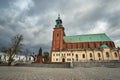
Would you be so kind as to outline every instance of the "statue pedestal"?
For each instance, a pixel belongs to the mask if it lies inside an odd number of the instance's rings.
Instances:
[[[42,56],[37,56],[37,58],[36,63],[42,63]]]

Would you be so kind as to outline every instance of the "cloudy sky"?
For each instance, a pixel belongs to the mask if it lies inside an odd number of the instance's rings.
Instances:
[[[101,33],[105,33],[115,42],[116,46],[120,46],[120,0],[0,0],[0,47],[6,46],[10,44],[10,42],[11,38],[17,34],[21,34],[24,36],[24,40],[23,42],[25,47],[29,49],[34,52],[38,50],[41,46],[43,49],[43,51],[49,51],[51,46],[52,36],[52,32],[55,25],[56,24],[55,21],[57,18],[59,13],[60,13],[62,21],[63,21],[63,26],[65,27],[65,31],[66,35],[73,35],[88,34]]]

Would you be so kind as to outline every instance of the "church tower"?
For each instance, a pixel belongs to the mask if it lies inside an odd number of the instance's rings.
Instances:
[[[63,50],[63,37],[65,36],[63,24],[62,26],[62,20],[60,19],[60,15],[58,15],[58,19],[56,20],[56,24],[54,29],[53,34],[52,44],[51,51],[58,51]]]

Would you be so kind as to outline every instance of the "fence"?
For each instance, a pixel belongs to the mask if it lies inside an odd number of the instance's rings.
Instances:
[[[73,62],[73,67],[112,67],[110,68],[114,67],[112,68],[116,67],[120,67],[120,62],[118,61],[83,61],[85,62],[81,61],[83,62]]]
[[[19,66],[32,67],[41,67],[54,68],[70,68],[70,63],[52,63],[40,64],[34,63],[32,64],[18,64],[15,66]]]

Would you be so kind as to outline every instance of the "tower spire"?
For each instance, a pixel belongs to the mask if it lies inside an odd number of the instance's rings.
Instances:
[[[57,18],[55,27],[63,27],[62,24],[62,20],[60,18],[60,14],[58,14],[58,20]]]
[[[60,14],[58,14],[58,19],[60,19]]]

